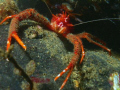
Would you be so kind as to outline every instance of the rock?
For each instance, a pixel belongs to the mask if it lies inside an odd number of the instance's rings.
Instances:
[[[27,73],[26,68],[26,67],[31,60],[34,60],[35,65],[33,65],[32,73],[28,74],[28,75],[33,81],[35,90],[58,90],[65,78],[67,73],[66,73],[55,82],[54,83],[54,78],[65,68],[66,68],[69,63],[70,59],[72,56],[73,52],[70,52],[65,49],[66,43],[63,43],[60,39],[57,34],[48,30],[43,29],[42,34],[44,34],[41,39],[41,33],[38,32],[38,38],[30,39],[26,37],[27,28],[25,27],[20,26],[18,34],[23,41],[27,47],[27,51],[24,51],[22,47],[13,39],[12,41],[14,45],[14,48],[11,54],[12,54],[19,66]],[[101,89],[106,90],[110,90],[111,87],[108,81],[109,75],[114,72],[114,71],[119,72],[120,61],[116,58],[112,56],[110,56],[106,53],[102,51],[86,51],[85,55],[86,54],[82,64],[81,65],[77,65],[71,75],[71,76],[64,87],[63,90],[74,90],[78,89],[87,90],[96,90]],[[16,90],[21,90],[21,88],[24,90],[25,87],[29,90],[29,85],[24,76],[14,74],[14,68],[13,64],[5,60],[4,58],[0,57],[0,81],[1,89],[3,90],[7,89]],[[2,25],[4,26],[0,26],[2,32],[0,34],[0,44],[1,48],[5,50],[8,32],[8,26],[10,25]],[[68,42],[67,46],[70,46]],[[36,29],[38,27],[35,27],[35,31]],[[29,27],[29,26],[30,25],[26,26]],[[72,47],[71,50],[73,50]]]
[[[84,90],[111,90],[111,87],[108,80],[109,80],[109,78],[110,74],[114,72],[119,72],[120,74],[120,60],[113,56],[108,55],[108,53],[101,51],[87,51],[86,54],[86,56],[84,60],[80,69],[81,73],[81,78],[80,87]]]

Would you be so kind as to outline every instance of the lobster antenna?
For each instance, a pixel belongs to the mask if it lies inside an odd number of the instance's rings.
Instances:
[[[51,14],[52,15],[53,14],[45,0],[42,1],[45,2],[45,3]]]
[[[80,23],[73,25],[75,26],[88,23],[93,22],[101,21],[110,20],[110,21],[113,20],[120,20],[120,18],[107,18],[103,19],[100,19],[88,21],[84,22],[80,22]]]

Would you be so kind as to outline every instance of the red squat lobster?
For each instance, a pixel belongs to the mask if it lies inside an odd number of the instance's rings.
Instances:
[[[51,30],[57,33],[62,35],[70,41],[74,46],[74,55],[73,55],[71,60],[68,66],[60,73],[55,77],[54,81],[55,81],[60,77],[66,72],[69,70],[69,71],[63,83],[60,88],[60,90],[63,88],[71,74],[81,55],[80,65],[81,64],[84,58],[85,54],[85,52],[83,47],[82,40],[80,39],[85,38],[90,42],[104,49],[110,53],[111,53],[111,50],[107,48],[101,40],[95,37],[90,34],[85,32],[75,35],[71,34],[70,31],[71,29],[74,25],[70,23],[69,15],[68,15],[65,13],[54,15],[52,14],[53,17],[52,18],[50,23],[47,18],[40,14],[36,11],[33,9],[27,9],[23,11],[18,14],[9,16],[4,19],[0,24],[1,24],[8,19],[13,18],[10,24],[9,33],[8,32],[7,48],[6,48],[8,52],[8,50],[11,44],[11,39],[13,38],[22,46],[24,50],[26,50],[26,46],[25,45],[22,41],[17,34],[19,25],[19,22],[26,19],[30,19],[40,23],[44,25],[45,26],[46,26]],[[91,38],[95,39],[97,42],[91,39]],[[99,42],[101,42],[99,44],[98,42]]]

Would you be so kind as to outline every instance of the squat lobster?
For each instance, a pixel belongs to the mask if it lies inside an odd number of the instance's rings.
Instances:
[[[69,15],[68,15],[65,13],[55,15],[51,15],[53,16],[51,20],[51,22],[49,22],[47,18],[40,14],[36,11],[33,9],[27,9],[23,11],[18,14],[9,16],[4,19],[0,24],[1,24],[5,21],[10,18],[13,18],[11,22],[8,35],[7,46],[6,50],[8,51],[9,47],[10,47],[12,38],[13,38],[22,46],[24,50],[26,50],[26,46],[25,45],[22,41],[17,34],[19,25],[19,22],[26,19],[30,19],[40,23],[42,24],[54,32],[55,32],[62,35],[63,36],[69,40],[74,46],[74,55],[73,55],[71,60],[68,66],[60,73],[55,77],[54,81],[55,81],[66,72],[69,70],[69,71],[63,83],[60,88],[60,90],[63,88],[71,74],[73,70],[75,65],[76,65],[78,60],[79,60],[80,56],[81,56],[80,64],[81,64],[84,58],[85,54],[84,48],[82,42],[81,38],[85,38],[90,42],[104,49],[110,53],[111,55],[111,50],[106,47],[103,41],[102,41],[94,36],[90,34],[85,32],[75,35],[71,34],[70,31],[73,27],[74,25],[70,23]],[[93,41],[95,40],[99,42],[97,42]]]

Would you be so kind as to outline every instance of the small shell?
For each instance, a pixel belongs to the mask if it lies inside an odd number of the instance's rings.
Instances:
[[[19,69],[15,68],[14,67],[14,72],[13,70],[14,74],[19,75],[21,75],[21,71]]]
[[[119,82],[120,78],[120,77],[118,73],[119,72],[115,72],[111,74],[109,78],[109,81],[112,86],[113,90],[120,90],[120,85],[119,87],[120,81]]]
[[[35,64],[34,60],[31,60],[26,66],[26,72],[28,76],[29,74],[29,76],[33,74],[35,70],[36,65]]]
[[[28,82],[24,82],[24,80],[21,85],[22,90],[30,90],[30,84]],[[39,87],[40,84],[38,83],[33,82],[33,89],[31,90],[40,90]]]
[[[79,84],[80,82],[76,80],[73,80],[74,86],[76,88],[80,87],[79,86]]]

